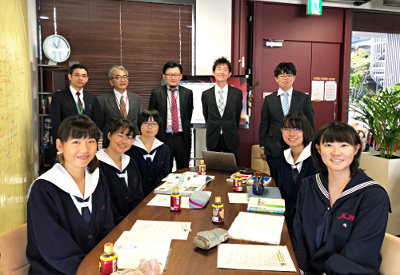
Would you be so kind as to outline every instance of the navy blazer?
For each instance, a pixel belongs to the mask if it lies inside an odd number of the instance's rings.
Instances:
[[[50,107],[51,111],[52,127],[53,131],[53,135],[54,141],[58,136],[58,129],[62,121],[67,117],[79,114],[77,108],[76,103],[73,97],[69,88],[55,93],[52,98]],[[103,128],[103,115],[101,106],[97,97],[93,95],[86,91],[83,92],[84,109],[83,113],[91,118],[99,128],[101,131]]]
[[[191,137],[190,124],[192,116],[193,110],[193,95],[192,90],[186,88],[182,86],[179,86],[179,104],[180,116],[184,138],[186,148],[190,150],[191,146]],[[161,141],[165,143],[166,137],[167,113],[167,86],[165,85],[152,90],[149,103],[149,109],[155,109],[159,112],[161,117],[163,121],[161,125],[159,125],[159,129],[158,133],[156,137]]]
[[[203,115],[205,119],[207,127],[206,134],[206,144],[207,148],[212,149],[216,147],[217,145],[221,128],[222,128],[224,141],[227,148],[233,150],[239,148],[240,144],[238,132],[238,129],[242,107],[243,106],[242,102],[243,96],[242,91],[238,89],[228,85],[228,91],[226,104],[224,112],[222,116],[220,115],[217,104],[215,94],[215,86],[207,90],[202,93],[202,99]]]
[[[261,121],[259,129],[259,138],[260,146],[264,147],[264,151],[267,156],[278,157],[283,148],[280,144],[281,134],[281,126],[284,116],[281,104],[281,100],[276,91],[265,98],[261,115]],[[314,113],[311,101],[310,96],[304,93],[294,90],[293,89],[289,112],[299,112],[304,114],[310,122],[313,129],[315,129],[314,122]]]

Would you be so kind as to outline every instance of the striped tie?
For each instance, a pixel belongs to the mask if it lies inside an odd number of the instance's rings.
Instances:
[[[171,107],[172,123],[172,127],[173,133],[178,133],[179,129],[179,119],[178,112],[177,103],[175,95],[176,89],[170,89],[171,93]]]
[[[218,109],[221,116],[222,117],[224,112],[225,106],[223,96],[223,90],[219,90],[218,92],[219,94],[218,105]]]
[[[288,92],[284,92],[282,95],[284,96],[282,103],[282,110],[285,117],[288,114],[289,110],[289,103],[288,99],[289,95]]]

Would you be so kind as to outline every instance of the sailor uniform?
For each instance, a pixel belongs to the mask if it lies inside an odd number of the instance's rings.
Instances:
[[[363,172],[359,171],[354,175],[332,207],[330,206],[327,175],[317,174],[304,180],[298,195],[296,215],[293,223],[296,241],[294,246],[296,256],[300,269],[307,274],[378,274],[381,261],[380,249],[384,238],[390,207],[389,199],[385,190]]]
[[[294,236],[293,227],[293,220],[295,215],[296,209],[297,195],[298,193],[304,178],[317,174],[311,158],[311,142],[303,149],[295,164],[290,147],[281,153],[279,163],[278,175],[279,187],[282,197],[285,201],[285,212],[284,214],[285,218],[292,241]]]
[[[28,196],[27,213],[28,242],[27,247],[27,257],[30,263],[29,274],[75,274],[77,268],[82,260],[90,250],[108,234],[114,226],[108,190],[104,177],[98,168],[91,174],[85,169],[85,192],[83,197],[77,185],[71,176],[61,164],[55,164],[52,168],[32,183]],[[83,207],[90,215],[88,223],[82,216]],[[87,200],[81,204],[77,199]]]
[[[141,175],[138,166],[134,160],[125,154],[121,154],[122,170],[119,169],[109,155],[108,155],[104,149],[99,151],[96,155],[99,160],[99,168],[104,174],[107,181],[111,199],[111,204],[113,212],[115,225],[117,224],[135,208],[144,198]]]
[[[143,179],[144,187],[143,185],[145,196],[147,196],[151,192],[160,184],[161,180],[169,174],[170,164],[170,151],[167,145],[155,138],[150,152],[147,151],[139,135],[135,139],[131,148],[127,153],[129,155],[136,160],[139,165],[140,171]]]

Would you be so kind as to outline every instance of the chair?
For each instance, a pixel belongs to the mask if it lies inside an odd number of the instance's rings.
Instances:
[[[400,238],[388,233],[386,233],[384,239],[381,250],[382,260],[381,266],[379,270],[381,274],[386,275],[399,274],[400,270]]]
[[[7,232],[0,234],[0,250],[1,258],[3,269],[3,273],[7,275],[23,275],[27,274],[30,266],[26,256],[27,238],[27,225],[26,223]]]
[[[269,175],[270,175],[270,170],[267,161],[263,160],[260,155],[260,149],[259,145],[252,145],[251,158],[251,167],[253,170],[257,170],[265,173]]]

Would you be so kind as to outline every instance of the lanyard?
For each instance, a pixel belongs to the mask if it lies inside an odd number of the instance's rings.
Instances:
[[[116,101],[121,112],[123,117],[125,116],[126,108],[128,100],[128,96],[126,93],[126,97],[124,110],[121,109],[120,102],[116,96],[115,94],[114,94]],[[121,97],[123,96],[122,94]]]
[[[74,98],[74,101],[76,105],[78,112],[79,115],[82,115],[84,108],[83,102],[82,101],[82,106],[80,109],[77,102]],[[78,97],[78,102],[79,100],[79,95]]]

